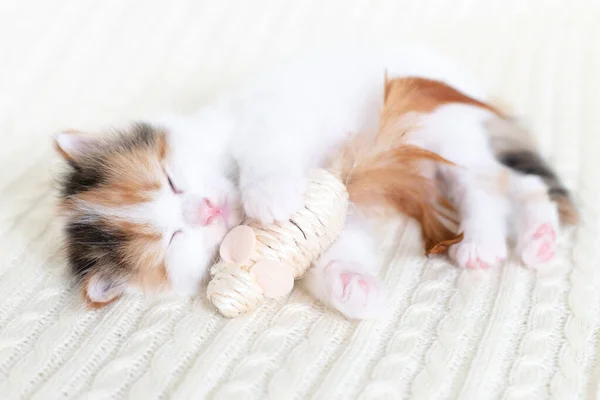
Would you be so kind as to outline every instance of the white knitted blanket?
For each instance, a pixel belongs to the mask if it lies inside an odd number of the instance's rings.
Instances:
[[[600,264],[600,27],[599,0],[204,0],[2,0],[0,4],[0,399],[124,398],[225,399],[473,399],[596,398],[599,393]],[[49,134],[60,128],[99,129],[167,109],[190,110],[230,84],[293,53],[326,42],[351,42],[359,38],[389,45],[416,40],[430,44],[465,64],[530,122],[544,151],[574,193],[583,217],[581,226],[560,236],[562,248],[556,265],[535,273],[513,262],[489,271],[462,271],[441,260],[420,257],[417,228],[400,222],[388,226],[382,248],[390,307],[380,320],[352,323],[325,309],[299,290],[283,301],[269,303],[255,313],[231,321],[220,317],[202,301],[170,297],[150,300],[130,296],[102,310],[87,311],[65,272],[53,210],[52,176],[56,159],[50,147]]]

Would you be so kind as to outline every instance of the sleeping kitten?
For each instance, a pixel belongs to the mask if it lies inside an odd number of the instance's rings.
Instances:
[[[563,216],[576,215],[567,192],[539,156],[526,131],[484,102],[484,93],[445,62],[421,50],[409,49],[389,59],[365,53],[294,63],[184,118],[172,116],[138,124],[113,136],[95,137],[73,132],[56,134],[55,146],[71,167],[63,179],[60,209],[66,218],[66,248],[71,269],[81,280],[85,298],[95,307],[108,303],[129,290],[155,291],[166,288],[192,294],[200,291],[218,245],[227,231],[242,220],[242,214],[266,223],[285,219],[301,207],[307,169],[315,167],[331,167],[331,158],[337,155],[336,168],[347,177],[349,192],[357,210],[349,217],[344,233],[305,277],[307,289],[326,304],[351,318],[370,318],[382,309],[384,296],[375,263],[376,245],[367,225],[366,211],[375,207],[404,212],[421,221],[426,246],[446,237],[448,231],[437,219],[433,198],[441,188],[459,214],[463,238],[448,249],[451,259],[461,267],[482,268],[501,263],[507,256],[508,217],[511,210],[515,211],[517,252],[525,264],[538,267],[553,259],[559,215],[554,200],[560,203]],[[438,161],[432,151],[455,165]],[[430,185],[439,177],[443,185]],[[384,82],[384,73],[395,79]]]

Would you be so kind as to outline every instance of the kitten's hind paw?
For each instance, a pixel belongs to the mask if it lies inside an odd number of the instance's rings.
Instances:
[[[472,269],[485,269],[499,264],[507,258],[507,247],[504,238],[500,237],[495,240],[482,238],[479,240],[464,240],[451,246],[449,250],[449,257],[460,267]]]
[[[520,256],[525,265],[535,268],[543,266],[554,259],[556,251],[556,230],[551,223],[543,223],[535,225],[524,234],[518,247]]]
[[[339,262],[334,262],[327,267],[325,278],[330,286],[330,300],[333,307],[349,318],[354,319],[367,319],[376,317],[383,309],[385,296],[380,282],[378,278],[374,276],[358,273],[346,268]]]

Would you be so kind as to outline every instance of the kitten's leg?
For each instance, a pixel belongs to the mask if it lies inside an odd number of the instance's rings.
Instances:
[[[465,234],[462,241],[450,247],[449,255],[460,267],[475,268],[485,268],[501,263],[507,256],[506,238],[507,234],[507,218],[509,210],[509,203],[502,191],[502,187],[494,187],[502,181],[503,170],[498,166],[492,165],[487,166],[487,172],[482,168],[478,173],[458,167],[443,167],[443,175],[448,187],[450,196],[461,217],[459,231]]]
[[[462,241],[450,247],[449,255],[460,267],[475,268],[486,268],[499,263],[507,257],[507,218],[509,210],[509,204],[502,179],[507,176],[505,170],[496,160],[491,150],[483,122],[490,117],[489,111],[470,106],[453,104],[441,107],[421,120],[422,128],[413,134],[413,141],[431,151],[435,152],[456,164],[440,166],[439,172],[447,188],[448,194],[460,215],[460,231],[465,235]]]
[[[532,175],[524,175],[513,173],[511,179],[510,194],[513,201],[515,210],[516,252],[525,265],[533,267],[542,266],[553,259],[556,251],[556,237],[559,225],[559,218],[556,204],[550,200],[547,187],[540,177]]]
[[[356,216],[350,216],[341,236],[332,246],[315,264],[304,279],[305,288],[320,301],[332,308],[337,310],[349,318],[356,319],[366,319],[375,317],[383,310],[385,296],[382,285],[377,275],[379,263],[376,256],[376,248],[373,237],[365,223]]]

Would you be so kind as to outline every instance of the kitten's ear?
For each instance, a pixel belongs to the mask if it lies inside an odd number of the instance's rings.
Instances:
[[[83,288],[84,296],[88,302],[89,305],[94,308],[99,308],[117,299],[126,291],[127,283],[125,279],[118,277],[108,277],[98,273],[86,279]]]
[[[68,130],[70,131],[65,131],[55,134],[53,140],[54,146],[60,155],[66,160],[75,163],[82,156],[92,151],[100,146],[100,139],[78,131]]]

